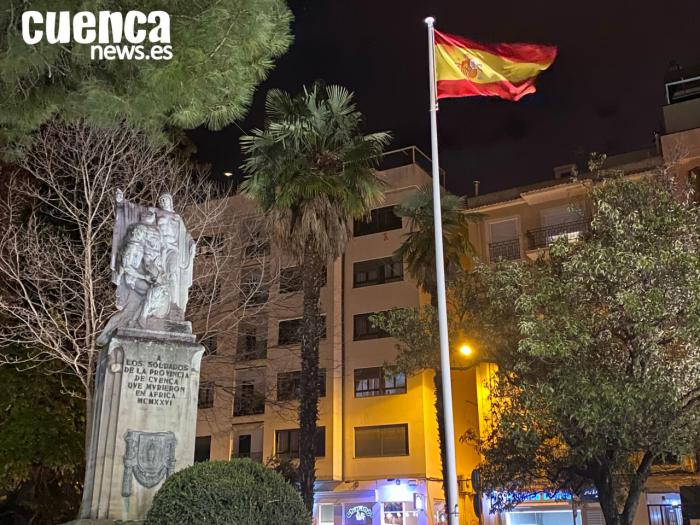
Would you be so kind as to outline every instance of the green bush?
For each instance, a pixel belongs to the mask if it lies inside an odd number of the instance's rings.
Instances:
[[[147,516],[146,525],[200,524],[213,525],[309,525],[311,520],[299,494],[276,472],[248,459],[238,459],[228,462],[215,461],[199,463],[176,473],[167,480],[155,496],[152,507]]]

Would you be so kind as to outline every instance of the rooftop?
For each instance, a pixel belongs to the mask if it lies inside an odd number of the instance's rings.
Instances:
[[[570,176],[559,178],[555,178],[527,185],[510,188],[473,197],[467,197],[467,208],[472,209],[490,205],[519,199],[522,194],[568,184],[583,180],[591,180],[595,175],[587,169],[580,172],[577,177]],[[647,171],[661,165],[662,159],[655,147],[608,157],[601,167],[601,171],[617,171],[627,174],[632,174]]]

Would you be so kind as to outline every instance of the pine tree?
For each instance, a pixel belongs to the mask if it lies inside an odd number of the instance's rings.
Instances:
[[[292,16],[283,0],[145,0],[135,3],[124,0],[103,0],[91,3],[92,12],[138,10],[145,13],[162,9],[169,14],[173,58],[169,60],[91,60],[89,44],[48,44],[45,38],[36,45],[27,45],[22,38],[21,18],[24,11],[69,11],[71,15],[86,9],[86,4],[80,0],[8,0],[0,8],[0,155],[6,159],[16,157],[31,135],[43,123],[57,115],[69,122],[82,118],[101,128],[124,122],[147,133],[153,141],[166,141],[168,133],[203,126],[216,130],[242,117],[250,104],[255,87],[265,78],[273,66],[273,60],[285,52],[291,41],[289,26]]]

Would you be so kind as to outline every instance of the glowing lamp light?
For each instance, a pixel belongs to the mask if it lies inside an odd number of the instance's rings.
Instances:
[[[465,343],[459,349],[460,354],[466,357],[471,357],[469,356],[473,355],[473,350],[469,345]]]
[[[226,172],[223,172],[223,174],[225,177],[229,177],[233,176],[233,172],[228,171],[224,171]]]

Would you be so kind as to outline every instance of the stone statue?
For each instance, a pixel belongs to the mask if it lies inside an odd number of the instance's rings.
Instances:
[[[122,191],[116,193],[115,220],[111,258],[112,281],[116,286],[116,312],[110,317],[98,339],[101,346],[97,359],[94,384],[92,425],[86,459],[85,479],[79,523],[143,523],[156,493],[169,475],[194,463],[200,368],[204,347],[198,344],[190,322],[184,318],[192,277],[195,243],[185,227],[183,219],[175,212],[171,195],[163,193],[158,200],[158,207],[139,205],[125,200]]]
[[[115,219],[111,265],[113,276],[113,283],[117,286],[116,295],[117,312],[111,317],[97,340],[98,345],[104,346],[118,328],[162,329],[165,321],[180,322],[184,320],[189,288],[192,282],[193,259],[195,252],[195,243],[185,227],[181,218],[174,210],[172,195],[165,193],[159,199],[160,208],[140,206],[125,200],[119,189],[116,194]]]

